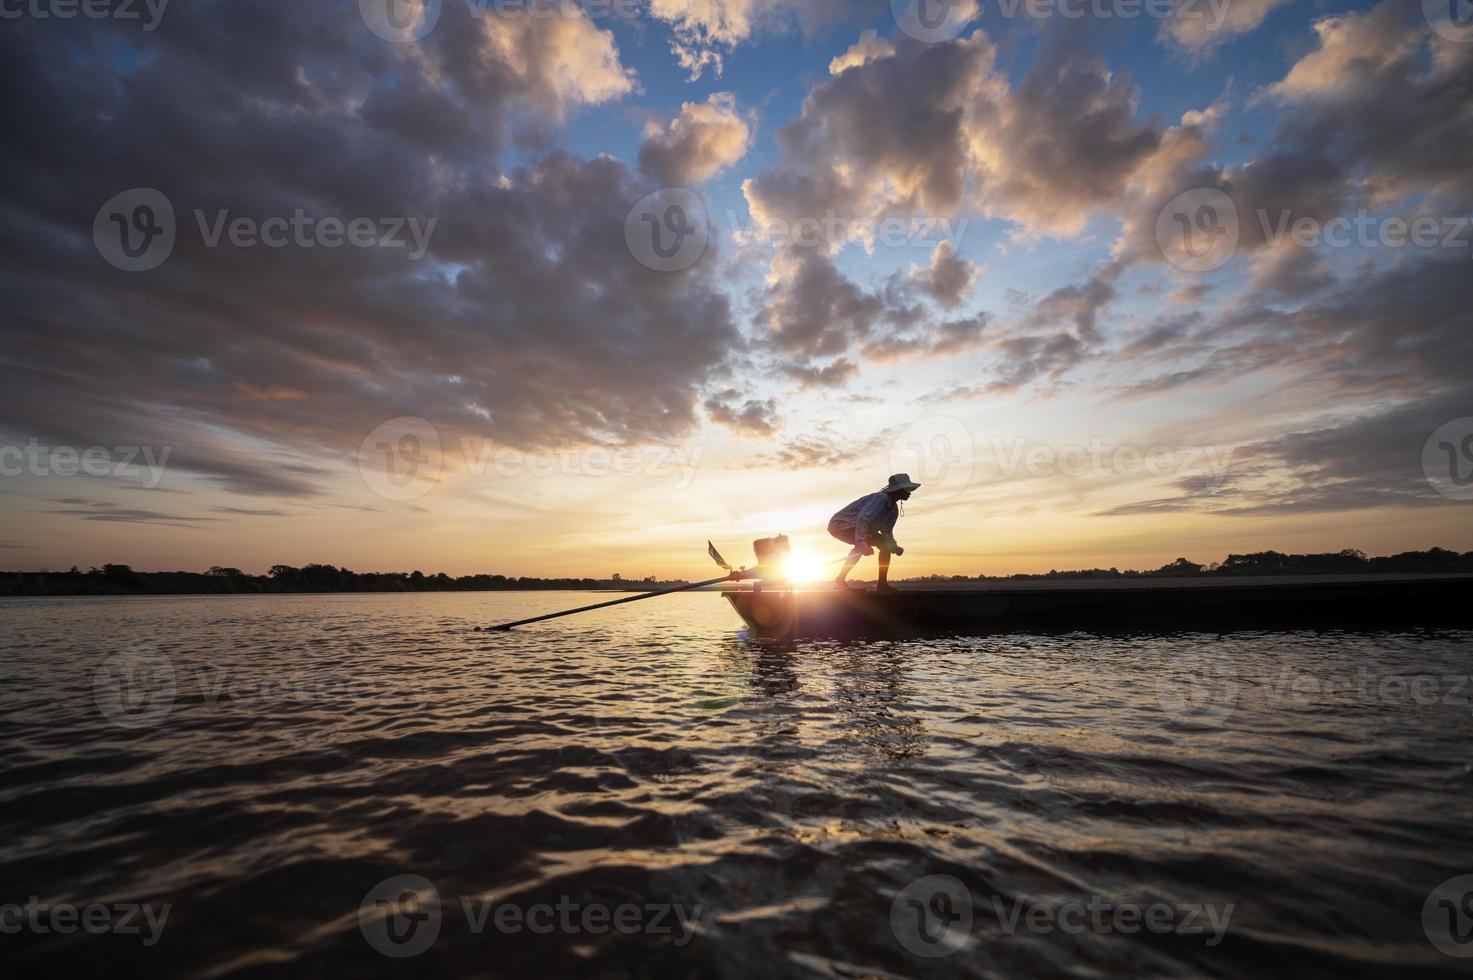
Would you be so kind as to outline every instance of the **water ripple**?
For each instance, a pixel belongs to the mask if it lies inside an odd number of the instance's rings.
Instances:
[[[136,934],[26,929],[0,939],[19,968],[215,977],[437,974],[460,976],[1048,976],[1452,975],[1468,962],[1440,953],[1421,917],[1433,888],[1473,869],[1473,788],[1468,633],[1019,636],[776,647],[748,644],[718,596],[687,594],[498,635],[469,627],[581,603],[586,595],[492,594],[11,601],[3,605],[0,785],[0,903],[170,906],[155,944]],[[385,956],[359,909],[380,881],[421,875],[439,896],[439,935],[413,960]],[[971,922],[946,956],[923,956],[907,931],[906,891],[931,875],[954,881]],[[636,909],[639,930],[561,923],[550,933],[496,927],[493,909]],[[1168,910],[1172,929],[1028,924],[1088,907]],[[1232,910],[1220,936],[1179,927],[1189,909]],[[652,907],[684,910],[671,930],[651,925]]]

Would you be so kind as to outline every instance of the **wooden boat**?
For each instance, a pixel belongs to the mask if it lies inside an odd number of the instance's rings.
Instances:
[[[1473,575],[1446,576],[1424,575],[1379,576],[1355,575],[1216,579],[1085,580],[1000,582],[976,588],[906,588],[884,593],[863,589],[747,589],[726,591],[726,598],[745,622],[753,638],[767,640],[1076,631],[1113,632],[1230,631],[1248,629],[1360,629],[1473,626]]]

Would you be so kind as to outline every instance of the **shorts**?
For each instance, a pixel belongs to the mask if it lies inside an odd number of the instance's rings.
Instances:
[[[851,545],[856,545],[856,526],[844,524],[837,522],[831,522],[827,529],[829,534],[844,543]],[[881,532],[872,528],[869,533],[868,545],[873,546],[882,546],[885,542],[885,535]]]

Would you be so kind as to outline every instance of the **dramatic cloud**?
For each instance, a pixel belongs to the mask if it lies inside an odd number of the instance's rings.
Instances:
[[[893,278],[877,291],[868,291],[846,277],[822,250],[798,247],[785,250],[774,260],[769,305],[763,312],[763,321],[771,329],[766,341],[788,358],[782,369],[807,387],[837,385],[859,370],[846,356],[823,368],[814,367],[813,360],[848,353],[879,361],[909,356],[950,356],[980,346],[986,315],[940,321],[916,299],[917,282]]]
[[[1066,46],[1033,65],[1015,88],[996,64],[997,50],[985,33],[978,31],[966,38],[942,44],[864,40],[834,64],[843,70],[809,91],[800,118],[778,132],[784,164],[747,182],[747,201],[758,221],[792,220],[833,210],[848,218],[875,221],[889,214],[922,212],[937,218],[965,204],[1037,232],[1069,235],[1081,229],[1093,209],[1114,203],[1132,174],[1159,149],[1161,133],[1134,119],[1140,94],[1127,75],[1110,71],[1096,56]]]
[[[1253,257],[1257,286],[1291,298],[1307,295],[1331,281],[1322,261],[1284,240],[1296,221],[1309,218],[1319,227],[1359,206],[1372,209],[1425,196],[1421,212],[1435,217],[1464,213],[1473,203],[1473,45],[1442,45],[1420,16],[1389,0],[1365,13],[1349,13],[1320,19],[1314,28],[1319,44],[1292,65],[1282,80],[1266,88],[1263,97],[1285,108],[1268,149],[1258,157],[1237,167],[1219,168],[1205,163],[1210,151],[1205,132],[1213,120],[1190,112],[1181,126],[1165,132],[1160,149],[1140,168],[1119,207],[1126,225],[1118,251],[1127,261],[1162,259],[1157,220],[1180,195],[1221,190],[1236,211],[1237,253]],[[1188,238],[1171,241],[1167,258],[1177,260]]]
[[[56,492],[50,474],[20,473],[4,499],[43,528],[22,538],[108,538],[130,529],[151,543],[277,528],[295,517],[349,522],[411,516],[409,501],[372,501],[358,471],[360,449],[439,442],[446,469],[464,477],[465,441],[529,451],[594,446],[646,449],[720,426],[715,469],[883,466],[898,411],[950,399],[964,424],[1034,435],[1068,413],[1120,441],[1170,435],[1233,445],[1232,471],[1139,491],[1110,513],[1268,514],[1436,504],[1417,459],[1428,433],[1473,405],[1473,284],[1466,247],[1332,246],[1293,239],[1300,221],[1321,229],[1349,217],[1435,220],[1446,233],[1473,208],[1473,46],[1441,39],[1406,0],[1329,15],[1276,0],[1180,4],[1157,43],[1102,45],[1100,32],[1060,20],[922,44],[890,22],[884,5],[825,0],[651,0],[646,24],[613,23],[567,8],[557,17],[506,16],[445,2],[436,28],[416,43],[389,43],[366,27],[355,6],[191,0],[149,32],[121,19],[25,18],[0,34],[5,176],[0,232],[5,382],[0,388],[0,443],[99,448],[108,460],[150,452],[158,467],[88,475]],[[650,194],[662,185],[695,187],[722,210],[740,185],[751,224],[709,239]],[[507,513],[502,495],[451,478],[429,513]],[[597,519],[639,528],[635,506],[579,475],[547,497],[597,497]],[[690,74],[729,72],[732,83],[692,88],[665,64],[636,75],[617,41],[662,58],[667,42]],[[174,239],[156,268],[126,272],[125,249],[169,225]],[[806,35],[825,21],[858,16],[879,25],[820,48]],[[1231,240],[1222,264],[1196,271],[1202,241]],[[1029,506],[1081,496],[1052,488]]]
[[[1443,43],[1428,29],[1419,9],[1413,14],[1404,5],[1388,0],[1364,14],[1349,13],[1323,19],[1314,25],[1320,46],[1300,60],[1268,94],[1292,109],[1281,122],[1280,140],[1300,147],[1314,147],[1366,173],[1372,200],[1387,201],[1426,191],[1445,199],[1444,204],[1460,210],[1473,206],[1473,45]]]
[[[1035,229],[1057,234],[1074,234],[1081,230],[1092,210],[1114,203],[1125,189],[1130,176],[1158,149],[1162,135],[1149,125],[1135,122],[1139,93],[1128,74],[1112,72],[1096,57],[1068,51],[1054,65],[1045,60],[1032,67],[1017,90],[997,107],[996,119],[982,113],[968,134],[976,161],[981,197],[989,211]]]
[[[1134,119],[1140,92],[1127,75],[1112,72],[1090,53],[1068,48],[1035,63],[1015,88],[996,64],[997,50],[982,30],[945,44],[887,43],[866,37],[833,65],[842,71],[810,90],[800,117],[778,133],[785,164],[747,182],[747,201],[758,218],[793,217],[832,207],[851,218],[876,218],[902,211],[946,214],[964,202],[1043,233],[1070,234],[1082,227],[1092,209],[1112,202],[1124,189],[1128,176],[1159,147],[1159,133]]]
[[[1228,516],[1257,516],[1282,513],[1328,512],[1369,508],[1449,505],[1451,501],[1435,492],[1422,467],[1422,445],[1437,428],[1465,411],[1473,389],[1466,389],[1454,396],[1441,396],[1329,426],[1290,433],[1235,449],[1228,471],[1220,476],[1193,476],[1176,481],[1177,494],[1118,506],[1103,512],[1104,517],[1191,511]]]
[[[1231,482],[1220,484],[1181,483],[1179,496],[1130,505],[1116,514],[1165,509],[1198,509],[1234,513],[1335,509],[1444,502],[1431,487],[1421,466],[1422,445],[1440,425],[1467,414],[1473,393],[1473,278],[1465,274],[1466,255],[1418,259],[1355,279],[1289,314],[1262,307],[1227,317],[1197,334],[1214,337],[1218,345],[1242,337],[1237,346],[1224,346],[1183,378],[1168,376],[1143,385],[1137,393],[1151,393],[1225,373],[1268,369],[1290,372],[1310,380],[1326,413],[1343,417],[1345,405],[1367,405],[1355,417],[1253,443],[1236,453]]]
[[[688,270],[662,273],[639,262],[625,243],[625,217],[649,188],[612,157],[583,160],[555,151],[504,174],[497,160],[510,141],[632,89],[609,33],[582,18],[472,18],[447,3],[444,22],[419,45],[386,45],[341,10],[291,4],[257,7],[202,2],[171,9],[164,29],[127,35],[128,58],[113,22],[51,20],[0,33],[0,78],[31,96],[0,107],[6,138],[7,206],[0,214],[7,366],[0,406],[8,433],[71,445],[172,447],[168,472],[194,474],[245,494],[304,495],[321,488],[378,424],[403,416],[425,417],[449,446],[466,432],[516,446],[670,441],[698,425],[699,392],[740,342],[726,298],[712,287],[716,243]],[[109,266],[92,244],[93,220],[104,200],[130,188],[153,188],[173,205],[177,238],[171,255],[156,270],[128,273]],[[279,248],[212,234],[228,222],[289,222],[340,221],[337,241],[286,239]],[[356,218],[401,237],[345,245],[341,228]],[[106,146],[106,153],[60,153],[60,146]]]
[[[779,132],[782,163],[743,184],[755,223],[793,225],[837,215],[839,234],[812,248],[786,247],[773,258],[765,321],[778,348],[808,357],[831,356],[857,349],[868,357],[954,353],[979,345],[986,318],[976,317],[936,323],[905,289],[865,290],[845,277],[828,256],[852,242],[872,250],[884,222],[923,215],[932,223],[969,211],[1009,218],[1030,233],[1071,234],[1081,229],[1093,209],[1117,202],[1133,174],[1161,151],[1161,133],[1134,120],[1139,93],[1127,77],[1110,71],[1094,56],[1065,46],[1032,67],[1015,88],[996,64],[997,50],[980,30],[971,36],[942,44],[883,41],[869,34],[830,66],[834,77],[816,84],[805,99],[801,116]],[[1001,369],[1007,384],[1056,373],[1083,358],[1085,346],[1101,340],[1094,319],[1114,295],[1111,274],[1046,298],[1030,324],[1036,327],[1068,319],[1071,337],[1014,337],[997,349],[1009,363]],[[979,270],[945,241],[934,247],[931,270],[916,275],[930,301],[946,309],[962,303]]]
[[[937,45],[901,44],[894,55],[867,61],[815,86],[805,99],[801,117],[778,131],[784,164],[747,182],[744,188],[754,218],[762,223],[822,216],[831,209],[847,220],[878,217],[899,211],[927,210],[933,214],[948,213],[960,203],[970,165],[966,124],[969,112],[992,113],[991,102],[1006,95],[1006,81],[992,73],[996,50],[980,31],[969,40]]]
[[[585,17],[569,16],[543,17],[519,16],[503,17],[491,12],[478,19],[483,28],[481,59],[509,72],[517,87],[527,90],[560,116],[567,106],[578,103],[599,104],[629,93],[634,86],[632,73],[622,66],[612,33],[599,29]]]
[[[779,350],[809,357],[841,355],[871,334],[886,308],[883,298],[864,291],[841,274],[831,259],[816,249],[794,248],[779,256],[774,265],[773,277],[777,283],[764,317],[771,330],[771,341]]]
[[[704,103],[684,103],[679,115],[664,129],[653,129],[639,152],[639,164],[642,172],[662,186],[679,186],[703,182],[736,163],[747,151],[751,135],[749,121],[738,109],[734,97],[727,93],[715,93]]]

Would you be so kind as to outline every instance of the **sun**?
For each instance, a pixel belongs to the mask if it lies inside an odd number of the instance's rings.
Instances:
[[[788,555],[784,562],[784,571],[789,580],[795,583],[808,583],[820,581],[827,573],[826,565],[821,559],[809,553],[796,552]]]

